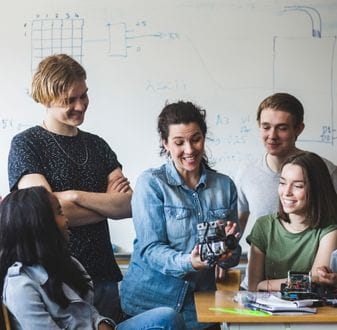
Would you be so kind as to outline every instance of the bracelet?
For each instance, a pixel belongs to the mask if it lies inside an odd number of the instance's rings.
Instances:
[[[115,325],[114,321],[113,323],[110,319],[102,319],[104,320],[100,321],[100,323],[104,323],[110,326],[114,329],[116,325]]]

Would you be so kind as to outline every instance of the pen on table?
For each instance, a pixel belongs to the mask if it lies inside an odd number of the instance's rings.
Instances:
[[[247,309],[233,308],[228,308],[217,307],[213,308],[209,308],[210,311],[225,312],[223,313],[237,314],[251,316],[270,316],[271,314],[267,312],[258,310]]]
[[[246,308],[251,309],[249,310],[259,311],[263,312],[267,314],[272,315],[272,313],[261,308],[255,305],[247,303],[247,304],[242,305]]]

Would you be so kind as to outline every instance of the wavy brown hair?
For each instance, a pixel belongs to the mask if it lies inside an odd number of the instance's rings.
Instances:
[[[310,152],[303,152],[293,155],[286,159],[282,166],[282,170],[286,164],[298,165],[302,168],[304,180],[307,190],[306,200],[307,202],[306,218],[309,222],[309,226],[312,228],[322,228],[332,224],[337,224],[337,197],[328,168],[324,161],[317,154]],[[281,202],[279,202],[279,215],[285,222],[290,222],[288,214],[284,212]]]

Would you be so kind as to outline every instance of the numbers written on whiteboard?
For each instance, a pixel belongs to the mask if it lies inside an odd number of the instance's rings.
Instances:
[[[208,141],[210,145],[218,146],[224,144],[234,145],[241,144],[246,144],[248,138],[246,134],[242,134],[237,135],[233,135],[221,136],[216,136],[210,137]]]
[[[9,130],[20,131],[27,128],[31,126],[31,125],[17,121],[12,118],[0,118],[0,131],[5,131]]]
[[[321,135],[320,134],[321,140],[321,141],[327,143],[331,143],[333,139],[332,134],[332,130],[330,126],[322,126]]]
[[[68,13],[61,13],[63,14],[57,13],[51,14],[45,13],[47,14],[36,14],[35,17],[37,19],[55,19],[53,18],[60,19],[69,19],[78,18],[81,16],[77,13],[70,13],[66,12]]]

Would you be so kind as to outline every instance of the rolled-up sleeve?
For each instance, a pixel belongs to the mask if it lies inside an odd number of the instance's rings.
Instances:
[[[159,185],[154,177],[149,172],[145,172],[138,179],[132,199],[132,207],[133,219],[137,237],[137,244],[140,255],[149,266],[158,271],[164,274],[182,278],[188,272],[194,271],[190,258],[190,254],[175,250],[170,246],[167,235],[164,208],[164,198]]]

